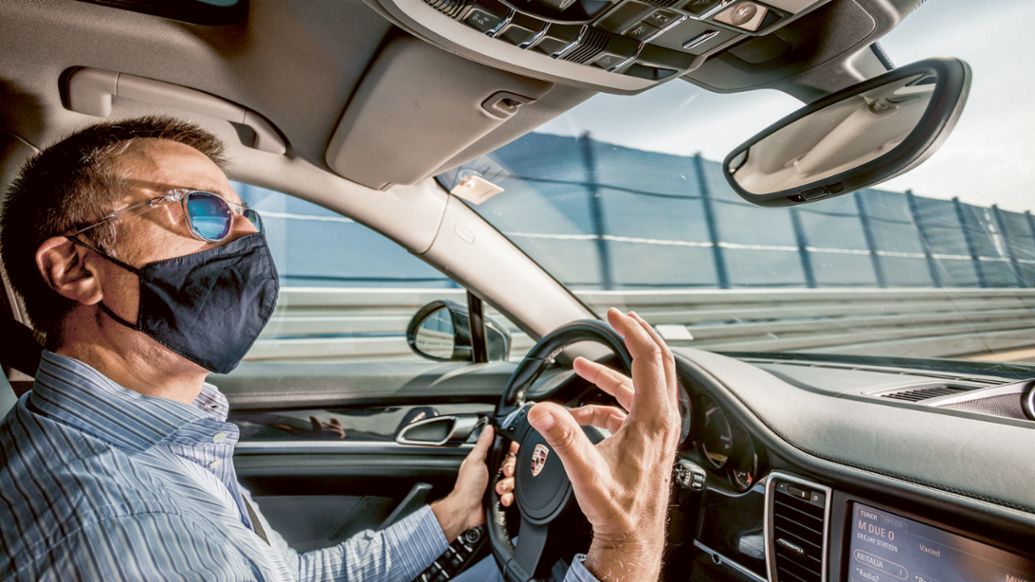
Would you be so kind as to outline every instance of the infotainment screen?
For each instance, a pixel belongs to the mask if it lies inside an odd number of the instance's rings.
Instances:
[[[850,582],[1035,582],[1035,561],[987,545],[940,529],[862,504],[854,503],[847,579]]]

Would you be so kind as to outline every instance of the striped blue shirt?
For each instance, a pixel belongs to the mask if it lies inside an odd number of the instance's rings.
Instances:
[[[122,387],[81,361],[45,351],[32,388],[0,424],[0,580],[153,580],[412,580],[447,548],[447,541],[432,511],[426,506],[384,530],[363,532],[334,547],[299,554],[256,513],[270,545],[256,534],[245,506],[250,494],[238,484],[232,460],[239,429],[227,421],[227,399],[213,386],[206,384],[192,405],[142,395]],[[577,559],[565,580],[575,582],[595,580]]]
[[[364,532],[333,548],[298,554],[262,520],[270,545],[255,534],[243,502],[247,492],[238,484],[231,458],[239,434],[236,426],[226,422],[227,401],[213,386],[206,385],[192,406],[160,398],[147,397],[124,388],[77,360],[47,352],[41,362],[32,391],[22,397],[0,427],[0,579],[39,580],[47,579],[324,580],[412,580],[448,547],[445,536],[428,506],[380,532]]]

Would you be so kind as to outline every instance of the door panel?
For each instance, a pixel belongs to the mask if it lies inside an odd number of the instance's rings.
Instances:
[[[271,525],[299,552],[333,545],[365,529],[376,529],[451,491],[460,464],[471,448],[476,433],[463,443],[438,446],[406,445],[395,441],[401,428],[437,416],[490,414],[514,366],[510,363],[479,364],[406,362],[396,365],[358,363],[317,365],[277,364],[248,364],[232,375],[212,378],[232,403],[230,419],[242,429],[234,463],[241,483],[249,489]],[[471,561],[483,553],[475,543]],[[404,501],[407,509],[397,511]]]

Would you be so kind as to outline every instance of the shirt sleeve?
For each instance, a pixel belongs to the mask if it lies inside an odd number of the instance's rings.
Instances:
[[[585,567],[584,562],[587,555],[581,554],[577,554],[574,559],[565,577],[563,582],[599,582],[597,578]]]
[[[358,533],[336,546],[299,554],[277,533],[269,527],[264,517],[259,514],[271,545],[283,558],[289,567],[296,572],[300,581],[313,580],[328,580],[354,582],[377,581],[411,582],[448,548],[448,544],[442,529],[429,506],[425,506],[390,526],[378,531],[368,530]]]

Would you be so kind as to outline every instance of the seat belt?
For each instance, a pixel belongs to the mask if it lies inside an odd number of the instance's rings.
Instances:
[[[252,524],[254,533],[260,537],[267,545],[271,545],[264,529],[260,521],[254,508],[246,496],[241,495],[241,498],[248,514],[250,520]]]

